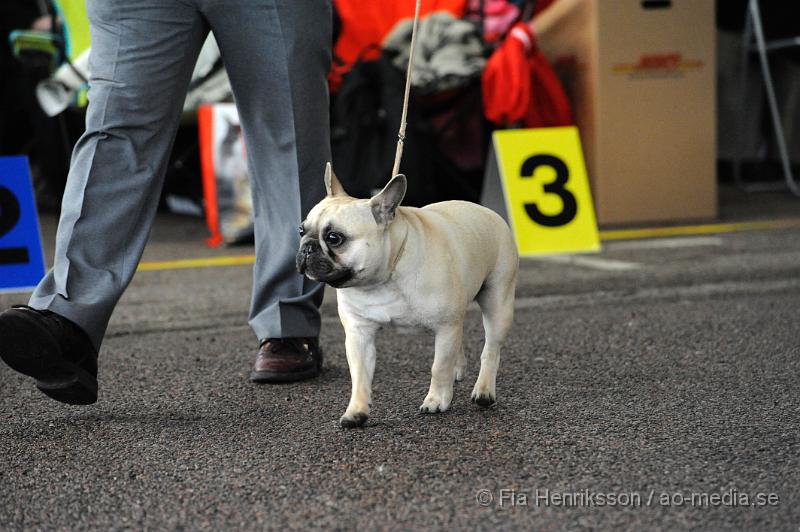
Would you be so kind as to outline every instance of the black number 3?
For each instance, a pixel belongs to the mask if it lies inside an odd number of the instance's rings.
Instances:
[[[14,228],[19,220],[20,216],[20,205],[16,198],[11,191],[4,187],[0,186],[0,237],[4,236]],[[27,248],[4,248],[0,249],[0,265],[5,265],[25,263],[29,263],[29,257]]]
[[[572,221],[577,213],[577,202],[575,196],[569,191],[564,188],[569,178],[569,171],[567,166],[560,158],[550,155],[536,155],[528,158],[522,165],[520,177],[529,178],[533,176],[536,169],[542,166],[552,167],[556,173],[555,181],[543,186],[544,192],[558,195],[562,202],[562,209],[558,214],[548,215],[541,212],[535,203],[526,203],[524,206],[527,214],[537,224],[548,227],[557,227],[565,225]]]

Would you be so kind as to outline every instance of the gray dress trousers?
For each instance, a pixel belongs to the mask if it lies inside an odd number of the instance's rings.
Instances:
[[[320,326],[319,309],[323,293],[322,286],[304,278],[295,271],[294,257],[299,241],[298,226],[312,206],[324,196],[323,172],[330,155],[327,75],[331,61],[331,0],[86,0],[91,29],[90,86],[85,132],[74,149],[57,235],[54,266],[32,294],[30,306],[56,312],[83,327],[99,350],[112,310],[130,282],[141,257],[155,215],[169,157],[194,64],[209,30],[214,33],[230,78],[242,124],[252,179],[256,248],[253,291],[249,322],[258,338],[318,336]]]

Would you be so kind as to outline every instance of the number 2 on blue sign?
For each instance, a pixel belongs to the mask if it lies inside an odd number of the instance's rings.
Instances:
[[[11,191],[4,187],[0,186],[0,238],[10,232],[16,225],[20,218],[20,205],[17,199]],[[0,265],[27,264],[29,261],[28,249],[24,247],[12,247],[10,248],[0,248]]]

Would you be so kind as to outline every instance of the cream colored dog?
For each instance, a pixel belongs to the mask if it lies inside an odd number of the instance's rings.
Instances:
[[[346,334],[346,353],[352,381],[352,392],[349,404],[339,423],[344,427],[361,426],[368,418],[372,397],[371,388],[376,359],[375,336],[381,325],[421,326],[435,332],[435,350],[430,388],[420,408],[423,413],[443,412],[451,405],[454,381],[463,378],[466,362],[462,342],[465,313],[470,302],[476,299],[482,311],[485,337],[479,374],[472,393],[472,401],[485,408],[495,403],[500,348],[513,321],[514,296],[518,259],[514,238],[504,220],[490,209],[464,201],[441,202],[421,208],[398,207],[407,189],[404,175],[396,175],[380,193],[370,199],[356,199],[347,195],[328,164],[325,175],[327,197],[314,207],[300,228],[302,236],[297,258],[298,272],[337,288],[338,312]]]

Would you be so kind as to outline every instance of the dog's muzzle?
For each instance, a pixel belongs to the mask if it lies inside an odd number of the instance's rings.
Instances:
[[[300,274],[304,274],[306,269],[308,260],[310,256],[319,250],[319,244],[317,240],[310,239],[301,245],[296,257],[296,268]]]

